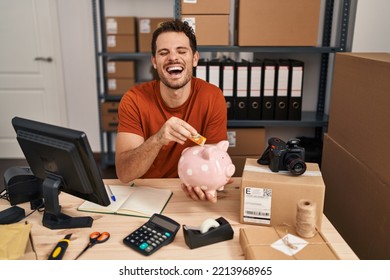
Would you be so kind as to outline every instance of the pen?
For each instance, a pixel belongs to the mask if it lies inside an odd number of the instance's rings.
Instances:
[[[107,185],[107,186],[109,193],[110,196],[113,202],[114,201],[115,203],[116,199],[116,198],[111,189],[109,185]]]

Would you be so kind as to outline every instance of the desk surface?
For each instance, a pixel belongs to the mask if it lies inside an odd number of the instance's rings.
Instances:
[[[172,189],[173,195],[163,213],[175,220],[182,225],[198,226],[206,219],[223,217],[232,225],[234,232],[234,239],[191,250],[185,243],[182,228],[177,234],[174,242],[156,252],[150,256],[146,257],[125,246],[122,241],[124,237],[147,221],[147,219],[129,216],[81,212],[75,209],[84,201],[64,193],[60,193],[60,203],[62,207],[62,212],[71,216],[80,216],[89,215],[93,217],[94,221],[92,228],[86,228],[51,230],[41,225],[42,213],[36,212],[26,219],[33,224],[31,232],[37,258],[43,260],[47,259],[55,244],[67,234],[72,233],[71,242],[63,259],[73,259],[85,248],[89,240],[89,234],[93,231],[109,231],[111,235],[110,239],[105,243],[96,245],[85,252],[79,259],[113,259],[117,260],[138,259],[163,259],[176,260],[195,259],[199,260],[212,259],[246,259],[239,243],[239,229],[245,227],[257,227],[251,225],[241,224],[239,220],[240,204],[240,197],[239,188],[242,178],[234,178],[234,182],[225,187],[224,191],[218,193],[218,203],[198,202],[188,199],[181,190],[179,179],[140,179],[135,181],[136,185],[148,186]],[[358,258],[324,215],[322,222],[322,233],[341,259],[356,259]],[[10,206],[3,200],[0,204],[0,211]],[[29,203],[25,203],[18,206],[26,208],[26,213],[30,213]],[[119,184],[119,180],[104,180],[108,184]]]

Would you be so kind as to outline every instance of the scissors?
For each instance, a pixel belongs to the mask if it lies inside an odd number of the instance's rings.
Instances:
[[[101,232],[103,233],[97,232],[92,232],[89,236],[89,240],[90,240],[88,244],[85,248],[75,259],[76,260],[88,249],[92,247],[96,244],[98,244],[106,242],[110,237],[110,233],[108,232]]]

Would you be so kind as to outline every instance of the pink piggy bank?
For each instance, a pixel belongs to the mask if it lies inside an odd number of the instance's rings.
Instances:
[[[178,173],[179,177],[184,184],[188,186],[199,186],[205,191],[215,195],[216,190],[222,190],[224,186],[229,180],[235,172],[235,167],[232,163],[231,159],[227,152],[229,145],[228,141],[224,140],[215,145],[195,146],[184,149],[178,164]]]

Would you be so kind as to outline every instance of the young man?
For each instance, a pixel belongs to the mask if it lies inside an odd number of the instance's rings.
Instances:
[[[193,67],[197,66],[199,55],[195,36],[192,29],[189,25],[178,20],[173,20],[162,24],[153,34],[152,43],[152,63],[158,74],[159,79],[135,86],[125,93],[121,100],[118,113],[119,121],[116,143],[116,169],[118,178],[123,182],[127,183],[137,178],[167,178],[178,177],[177,167],[182,151],[187,147],[195,145],[189,138],[199,133],[207,138],[206,144],[214,144],[227,139],[227,115],[225,99],[221,90],[217,87],[193,76]],[[216,197],[206,195],[198,186],[193,188],[182,186],[188,196],[195,200],[208,200],[216,203]]]

